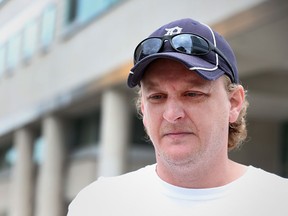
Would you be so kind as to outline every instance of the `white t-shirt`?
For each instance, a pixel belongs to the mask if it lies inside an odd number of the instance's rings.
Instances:
[[[165,182],[159,178],[156,172],[156,165],[151,165],[139,170],[116,177],[101,177],[81,191],[69,206],[68,216],[134,216],[214,216],[251,216],[288,216],[288,180],[254,167],[250,165],[244,175],[235,181],[224,186],[220,187],[205,189],[190,189],[174,186]]]

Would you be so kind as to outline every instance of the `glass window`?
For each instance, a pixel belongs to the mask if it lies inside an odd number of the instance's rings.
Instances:
[[[8,144],[1,146],[0,147],[0,170],[8,169],[12,167],[15,163],[16,159],[16,151],[13,147],[12,145],[6,145]]]
[[[0,79],[1,77],[4,73],[5,69],[5,47],[4,45],[0,45]]]
[[[36,21],[31,21],[26,25],[24,29],[23,42],[23,55],[24,59],[30,59],[34,53],[36,49],[37,39],[37,25]]]
[[[73,147],[77,149],[97,144],[99,142],[100,124],[100,110],[97,110],[97,111],[73,120],[72,126],[72,130],[70,134],[71,137],[70,137]]]
[[[44,143],[44,138],[41,136],[35,139],[34,147],[33,156],[33,160],[38,164],[42,164],[43,159],[43,155],[44,151],[43,153]]]
[[[20,34],[15,34],[17,35],[12,36],[8,42],[7,47],[7,69],[14,69],[17,65],[19,62],[20,53],[21,45],[21,38]]]
[[[47,8],[46,8],[43,14],[42,20],[41,33],[41,45],[45,48],[47,48],[52,43],[54,36],[55,29],[56,13],[56,7],[53,5],[51,5]]]
[[[0,0],[0,7],[1,5],[2,4],[3,4],[8,0]]]
[[[5,154],[5,159],[9,167],[15,164],[17,156],[17,152],[16,152],[15,148],[11,147],[7,152],[6,156]]]
[[[83,23],[98,15],[102,14],[105,11],[110,7],[116,3],[120,1],[121,0],[93,0],[95,1],[87,0],[67,0],[67,24],[70,24],[75,22],[79,23]]]
[[[71,23],[75,21],[77,17],[77,16],[78,0],[68,0],[67,3],[68,7],[67,14],[67,23]]]

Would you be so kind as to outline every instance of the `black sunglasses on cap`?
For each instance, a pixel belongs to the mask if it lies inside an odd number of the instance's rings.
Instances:
[[[208,40],[198,35],[189,33],[181,33],[181,34],[162,36],[164,37],[152,37],[144,39],[143,41],[139,43],[134,52],[134,64],[140,61],[144,58],[151,55],[159,52],[163,45],[165,41],[169,41],[173,49],[178,52],[190,55],[201,56],[206,55],[212,51],[216,52],[216,64],[214,68],[210,68],[196,67],[190,68],[191,70],[195,69],[195,70],[199,69],[208,71],[212,71],[218,68],[219,64],[218,55],[224,60],[230,69],[232,76],[228,74],[230,78],[232,78],[232,82],[236,82],[233,69],[230,63],[225,55],[215,46]]]

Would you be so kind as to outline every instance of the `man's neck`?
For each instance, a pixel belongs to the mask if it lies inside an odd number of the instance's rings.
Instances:
[[[157,173],[161,179],[173,185],[186,188],[208,188],[219,187],[225,185],[234,181],[242,176],[247,171],[247,167],[241,164],[235,162],[228,159],[225,163],[221,164],[222,163],[215,164],[208,166],[199,166],[195,165],[185,166],[171,166],[167,167],[160,163],[157,164]]]

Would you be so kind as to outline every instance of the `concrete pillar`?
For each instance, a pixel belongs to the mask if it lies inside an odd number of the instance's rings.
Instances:
[[[33,167],[33,145],[34,139],[33,134],[30,130],[26,128],[22,128],[15,132],[14,139],[14,145],[16,152],[16,161],[15,165],[13,169],[12,180],[12,196],[10,214],[8,215],[15,216],[32,216],[34,199],[33,201],[34,188]]]
[[[58,118],[54,116],[47,116],[43,121],[42,126],[44,143],[43,152],[43,161],[39,169],[39,176],[37,196],[36,216],[62,216],[65,210],[64,199],[63,181],[64,177],[63,175],[64,153],[64,139],[63,122]]]
[[[129,127],[130,119],[129,121],[130,114],[129,110],[130,108],[128,98],[124,93],[118,90],[114,89],[109,89],[103,93],[102,100],[102,104],[101,111],[102,115],[101,124],[100,150],[99,161],[99,169],[98,176],[110,176],[122,174],[125,170],[127,154],[127,147],[129,135]]]

